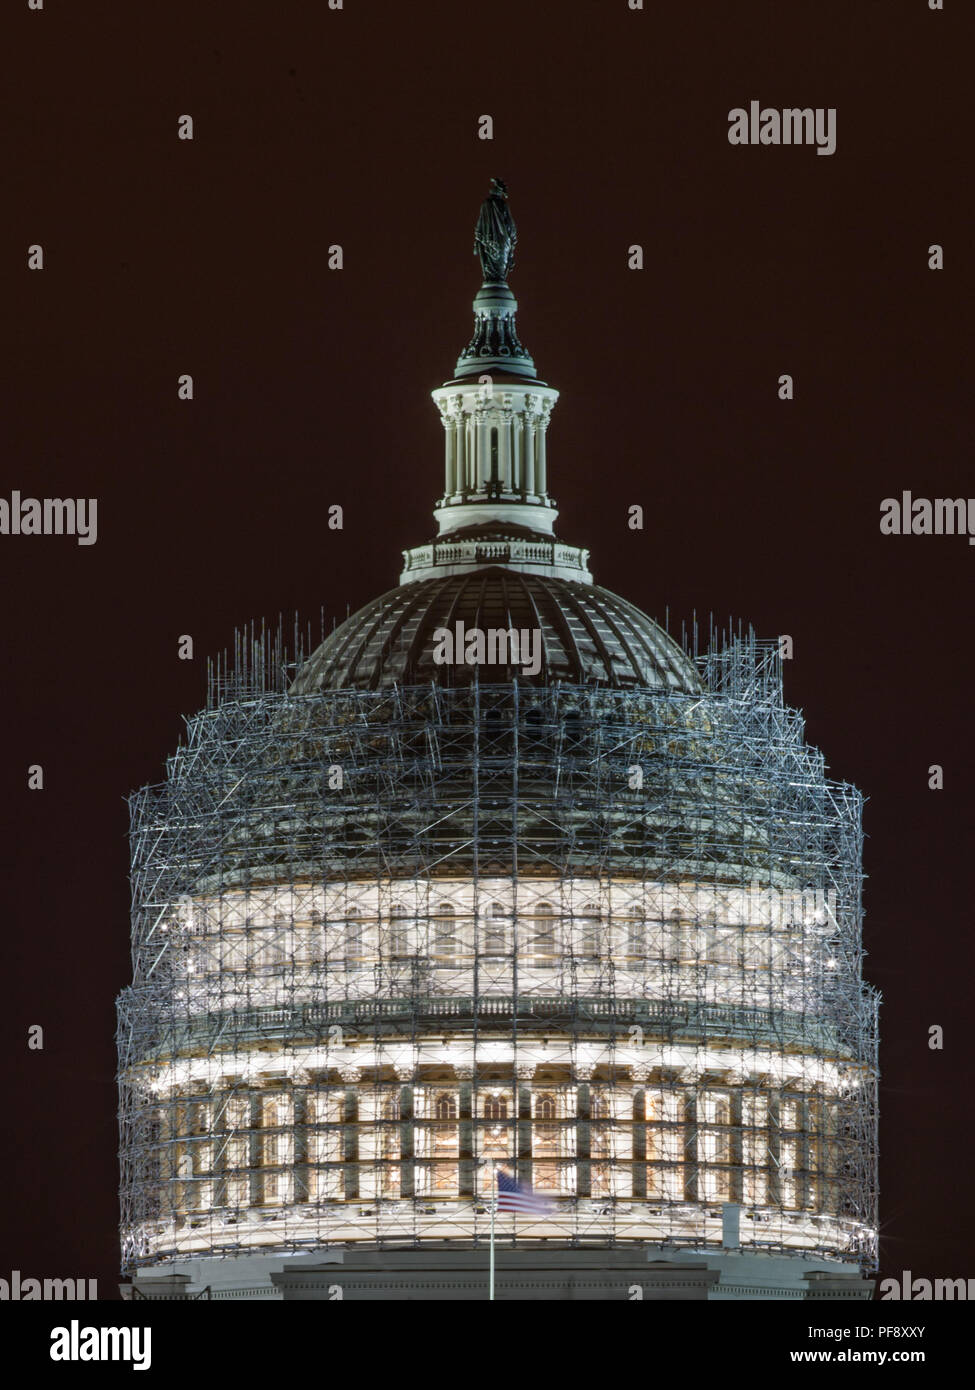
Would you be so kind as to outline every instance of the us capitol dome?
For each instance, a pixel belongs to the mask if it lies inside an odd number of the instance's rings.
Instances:
[[[822,754],[805,744],[802,717],[784,704],[778,644],[731,631],[703,652],[686,649],[637,607],[594,583],[587,551],[556,538],[546,439],[557,396],[519,340],[509,276],[516,234],[503,182],[494,180],[474,233],[485,279],[474,301],[474,333],[449,382],[432,392],[445,428],[445,480],[433,540],[405,552],[400,584],[343,621],[318,644],[250,628],[212,668],[206,707],[191,719],[164,781],[131,797],[132,981],[119,998],[122,1294],[127,1298],[484,1298],[496,1170],[548,1200],[546,1211],[495,1215],[499,1298],[870,1298],[877,1251],[877,993],[862,980],[861,793],[826,777]]]

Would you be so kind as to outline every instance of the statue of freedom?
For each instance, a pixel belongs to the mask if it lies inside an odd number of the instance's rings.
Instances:
[[[515,224],[507,205],[507,188],[502,179],[493,178],[491,191],[482,204],[475,229],[474,240],[474,252],[480,256],[484,283],[504,283],[514,264],[514,251],[517,235]]]

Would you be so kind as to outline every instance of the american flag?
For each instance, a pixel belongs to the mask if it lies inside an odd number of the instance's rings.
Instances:
[[[554,1208],[554,1204],[546,1198],[533,1192],[531,1188],[518,1182],[511,1176],[499,1169],[496,1173],[498,1194],[496,1210],[535,1214],[543,1214],[551,1212]]]

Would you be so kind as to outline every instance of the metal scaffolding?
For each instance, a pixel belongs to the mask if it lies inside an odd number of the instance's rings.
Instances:
[[[742,1248],[807,1252],[877,1264],[877,993],[862,981],[861,795],[826,777],[821,753],[805,745],[801,715],[784,705],[777,648],[738,633],[696,659],[702,693],[586,685],[448,684],[294,694],[291,687],[309,646],[286,653],[280,635],[250,634],[212,672],[207,707],[192,719],[165,781],[131,797],[133,983],[119,998],[123,1264],[128,1271],[167,1260],[301,1251],[360,1242],[383,1246],[485,1241],[494,1163],[553,1198],[549,1215],[499,1215],[498,1241],[720,1245],[722,1203],[740,1204]]]

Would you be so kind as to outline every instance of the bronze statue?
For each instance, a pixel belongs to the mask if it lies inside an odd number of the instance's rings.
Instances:
[[[503,180],[493,177],[491,191],[482,204],[476,225],[474,251],[479,255],[485,283],[504,283],[514,264],[514,251],[517,235],[515,224],[507,205],[507,189]]]

